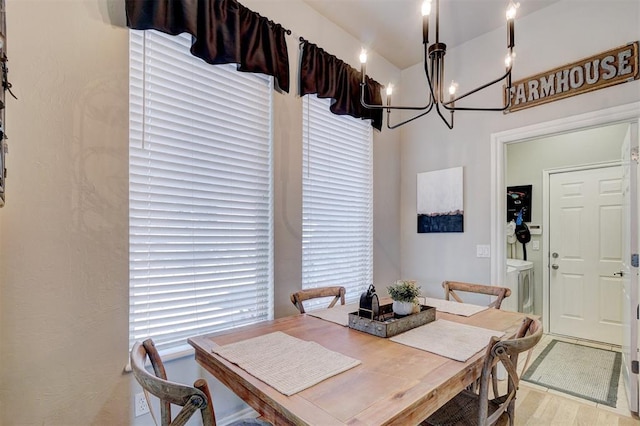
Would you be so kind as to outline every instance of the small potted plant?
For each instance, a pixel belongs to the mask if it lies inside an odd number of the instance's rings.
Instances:
[[[410,315],[418,304],[418,297],[420,293],[420,287],[417,285],[415,280],[398,280],[392,285],[387,288],[388,292],[393,301],[392,309],[398,315]]]

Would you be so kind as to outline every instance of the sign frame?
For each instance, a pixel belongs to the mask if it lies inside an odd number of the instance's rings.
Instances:
[[[504,105],[506,106],[511,98],[511,105],[505,110],[505,114],[521,110],[581,94],[636,80],[640,77],[639,66],[639,42],[635,41],[567,64],[559,67],[512,82],[510,94],[504,87]]]

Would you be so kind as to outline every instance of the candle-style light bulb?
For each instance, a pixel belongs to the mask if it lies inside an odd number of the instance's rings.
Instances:
[[[422,4],[421,10],[422,12],[422,16],[426,16],[430,15],[431,9],[431,0],[425,0]]]
[[[366,64],[367,60],[367,51],[364,49],[362,49],[359,57],[361,64]]]
[[[359,58],[361,63],[361,84],[364,85],[366,84],[366,69],[367,53],[364,47],[361,51]]]
[[[520,5],[520,3],[515,3],[511,0],[506,11],[506,18],[507,20],[511,20],[515,19],[517,11],[517,7],[518,9]]]
[[[449,93],[450,97],[449,98],[451,107],[455,107],[455,102],[454,102],[456,90],[457,90],[458,84],[456,83],[452,80],[450,85],[449,88]]]
[[[511,52],[507,54],[505,58],[505,65],[507,68],[511,66],[513,63],[514,59],[516,55],[515,52]]]
[[[431,10],[431,0],[425,0],[422,5],[422,12],[423,20],[422,24],[423,36],[423,44],[428,44],[429,22],[429,17]]]
[[[458,84],[453,81],[452,81],[449,87],[449,93],[452,99],[454,97]]]
[[[386,88],[386,93],[387,97],[386,98],[387,102],[387,106],[390,106],[391,104],[391,98],[393,90],[393,87],[391,83],[389,83]]]

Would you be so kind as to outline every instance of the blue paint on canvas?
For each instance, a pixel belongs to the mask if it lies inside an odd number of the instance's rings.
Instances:
[[[417,178],[417,201],[416,205],[417,221],[417,233],[463,233],[463,217],[464,211],[463,204],[463,167],[456,167],[448,169],[418,173]]]
[[[463,216],[462,212],[457,214],[441,214],[433,215],[419,214],[417,217],[417,233],[433,233],[456,232],[463,232]]]

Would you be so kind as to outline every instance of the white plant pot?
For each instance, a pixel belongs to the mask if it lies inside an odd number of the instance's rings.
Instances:
[[[394,313],[398,315],[408,315],[412,313],[414,304],[411,302],[393,301],[392,308]]]

